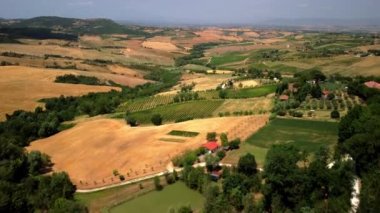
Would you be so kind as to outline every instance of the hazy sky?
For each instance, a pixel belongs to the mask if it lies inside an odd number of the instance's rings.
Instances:
[[[102,17],[118,20],[152,22],[191,23],[246,23],[276,18],[337,18],[342,19],[379,18],[380,0],[0,0],[0,17],[7,18],[26,18],[38,16],[45,16],[49,15],[69,17],[88,18]]]

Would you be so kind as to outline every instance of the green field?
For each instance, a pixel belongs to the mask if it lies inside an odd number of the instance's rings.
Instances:
[[[248,56],[243,54],[239,52],[231,52],[224,54],[220,56],[216,56],[212,57],[210,64],[217,66],[229,63],[239,62],[244,60],[249,57]]]
[[[177,209],[184,205],[191,205],[193,210],[201,210],[204,200],[202,195],[196,191],[189,189],[183,182],[178,182],[174,184],[167,186],[160,192],[156,191],[152,192],[129,201],[110,209],[110,213],[127,213],[131,212],[158,213],[167,213],[172,208]]]
[[[180,119],[192,118],[193,119],[200,118],[204,118],[211,117],[213,113],[223,102],[223,100],[199,100],[197,101],[192,101],[188,102],[171,104],[157,107],[153,109],[147,110],[131,113],[131,116],[135,118],[138,122],[142,124],[151,123],[151,117],[155,114],[160,114],[163,118],[163,122],[172,121],[176,121]]]
[[[316,151],[323,146],[331,147],[336,144],[338,123],[334,122],[316,121],[293,119],[275,119],[266,126],[250,137],[242,144],[240,149],[232,151],[227,157],[227,161],[233,162],[237,161],[240,156],[248,152],[254,154],[259,165],[263,165],[265,160],[266,154],[270,147],[275,144],[281,144],[290,143],[302,150],[305,150],[312,153]]]
[[[264,86],[251,88],[245,88],[236,90],[232,89],[231,90],[227,90],[227,98],[239,99],[244,98],[251,98],[265,96],[269,94],[274,93],[276,90],[277,85],[268,85]]]

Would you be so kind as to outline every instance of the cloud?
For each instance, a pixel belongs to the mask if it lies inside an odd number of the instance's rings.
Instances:
[[[71,6],[90,6],[94,5],[94,2],[92,1],[77,1],[73,2],[69,2],[68,5]]]

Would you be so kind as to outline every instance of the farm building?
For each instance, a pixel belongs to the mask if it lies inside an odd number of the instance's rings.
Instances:
[[[215,141],[208,141],[207,143],[203,144],[203,148],[204,147],[210,152],[215,152],[219,147],[218,143]]]
[[[324,90],[322,91],[323,97],[325,97],[326,98],[330,93],[328,90]]]
[[[217,170],[219,171],[212,171],[210,175],[211,179],[214,181],[218,181],[220,178],[222,174],[222,170]]]
[[[374,81],[369,81],[364,83],[366,87],[371,88],[373,88],[380,89],[380,83],[378,83]]]
[[[287,101],[289,98],[289,96],[287,95],[281,95],[279,98],[280,101]]]

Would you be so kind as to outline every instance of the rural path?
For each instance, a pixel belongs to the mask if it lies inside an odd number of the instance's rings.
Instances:
[[[120,186],[128,185],[139,182],[141,181],[150,179],[155,177],[162,176],[167,173],[171,173],[175,170],[174,169],[178,172],[183,170],[183,168],[175,168],[170,162],[167,167],[166,169],[168,170],[161,172],[155,174],[149,175],[139,178],[127,181],[126,181],[116,184],[101,187],[90,189],[77,189],[76,192],[79,193],[90,193],[112,188]],[[201,167],[205,167],[206,165],[206,163],[202,162],[204,163],[198,163],[193,165],[194,168]],[[233,165],[231,164],[225,164],[221,163],[218,165],[223,166],[231,167]]]

